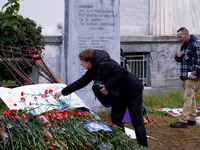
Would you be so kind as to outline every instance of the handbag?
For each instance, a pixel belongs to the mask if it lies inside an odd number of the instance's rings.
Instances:
[[[101,81],[97,80],[95,80],[93,84],[92,89],[95,95],[102,105],[108,108],[109,107],[113,106],[118,100],[119,98],[119,91],[117,89],[109,91],[107,95],[102,94],[100,91],[102,87],[100,87],[98,86],[105,84]]]

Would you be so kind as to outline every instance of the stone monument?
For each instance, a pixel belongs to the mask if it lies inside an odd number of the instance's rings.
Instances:
[[[104,50],[108,52],[112,58],[118,62],[120,62],[120,15],[119,11],[120,7],[120,0],[65,0],[65,18],[64,41],[64,58],[62,62],[64,63],[62,67],[65,67],[66,80],[66,84],[69,84],[78,79],[84,74],[86,70],[84,70],[80,64],[80,61],[78,57],[79,53],[83,50],[89,48],[99,49]],[[97,99],[95,102],[95,97],[93,93],[91,88],[92,82],[90,84],[82,89],[75,92],[85,103],[88,106],[94,110],[97,110],[101,106]]]

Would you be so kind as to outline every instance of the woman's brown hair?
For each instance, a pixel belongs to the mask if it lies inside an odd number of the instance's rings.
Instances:
[[[87,62],[90,61],[92,63],[93,56],[94,50],[95,49],[90,48],[88,49],[86,49],[79,53],[79,59]]]

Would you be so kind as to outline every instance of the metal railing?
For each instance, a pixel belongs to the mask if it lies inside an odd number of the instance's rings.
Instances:
[[[132,73],[141,81],[144,86],[150,86],[149,79],[149,68],[148,53],[143,53],[137,54],[138,53],[133,54],[130,54],[126,53],[125,55],[129,66]],[[126,66],[122,58],[121,59],[121,64],[124,68]]]

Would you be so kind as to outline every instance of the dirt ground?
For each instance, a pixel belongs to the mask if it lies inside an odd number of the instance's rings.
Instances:
[[[166,123],[166,126],[159,126],[158,122],[153,125],[146,125],[147,133],[150,137],[151,136],[157,139],[153,139],[149,138],[148,139],[149,150],[200,150],[200,126],[190,126],[187,128],[181,129],[177,129],[171,128],[170,129],[169,124]]]
[[[147,135],[152,137],[156,139],[148,138],[148,150],[200,150],[200,125],[192,126],[188,126],[188,128],[177,129],[171,128],[169,126],[170,122],[169,118],[168,120],[157,120],[157,122],[153,124],[146,124]],[[126,124],[126,126],[132,128],[131,125],[132,124]]]

